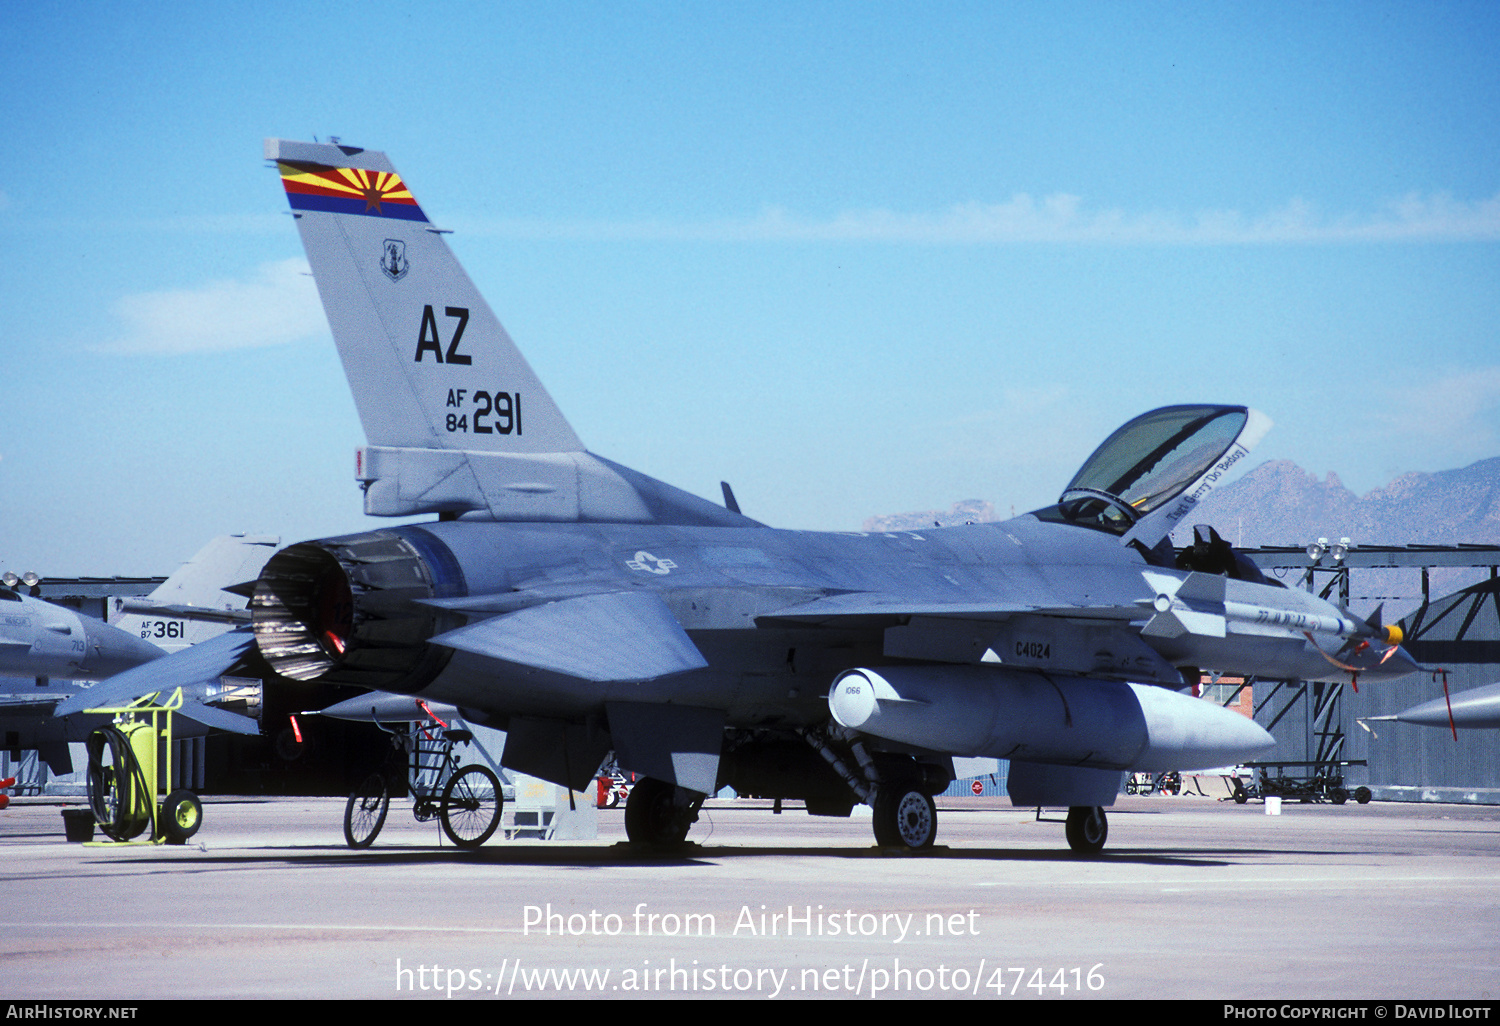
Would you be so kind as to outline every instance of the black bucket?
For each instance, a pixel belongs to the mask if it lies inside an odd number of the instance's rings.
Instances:
[[[70,842],[87,842],[93,840],[96,823],[93,811],[87,807],[70,807],[62,810],[66,840]]]

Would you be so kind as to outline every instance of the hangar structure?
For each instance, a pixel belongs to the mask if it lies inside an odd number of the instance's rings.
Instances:
[[[1252,681],[1255,719],[1278,739],[1275,760],[1350,764],[1343,768],[1346,787],[1367,786],[1376,800],[1500,803],[1500,750],[1494,730],[1458,730],[1456,740],[1450,731],[1396,722],[1368,722],[1371,717],[1389,715],[1444,695],[1442,675],[1424,674],[1362,687],[1289,681]],[[1381,594],[1398,590],[1419,602],[1416,609],[1399,620],[1408,650],[1423,666],[1445,670],[1450,693],[1500,682],[1500,545],[1352,546],[1343,541],[1330,545],[1324,540],[1304,548],[1270,547],[1243,550],[1266,574],[1362,609],[1377,601],[1398,609],[1401,595]],[[1433,581],[1459,574],[1474,583],[1433,599]]]

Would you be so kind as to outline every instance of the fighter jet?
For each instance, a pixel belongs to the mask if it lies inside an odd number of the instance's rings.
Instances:
[[[879,844],[924,849],[936,839],[934,796],[952,781],[954,755],[1010,759],[1009,791],[1016,806],[1068,807],[1068,843],[1089,854],[1105,846],[1106,815],[1128,771],[1226,765],[1262,752],[1273,739],[1250,719],[1182,693],[1201,668],[1280,677],[1375,680],[1414,668],[1395,635],[1308,594],[1271,584],[1209,531],[1180,557],[1167,536],[1244,457],[1270,422],[1244,406],[1201,404],[1156,409],[1125,424],[1094,453],[1053,505],[1007,522],[878,535],[775,530],[741,513],[727,485],[721,507],[592,453],[578,438],[385,154],[349,146],[270,140],[265,144],[293,211],[367,437],[355,461],[368,515],[435,515],[431,521],[292,545],[266,563],[252,598],[253,626],[101,685],[125,693],[252,665],[291,680],[348,684],[453,704],[470,720],[508,731],[502,765],[579,790],[612,750],[621,768],[644,776],[626,806],[627,836],[644,845],[682,843],[704,798],[726,784],[741,795],[802,800],[811,814],[842,815],[869,803]]]
[[[165,654],[162,649],[137,636],[89,616],[23,593],[12,586],[0,586],[0,675],[43,679],[100,680]]]
[[[26,681],[0,682],[0,736],[7,748],[37,751],[55,774],[72,770],[68,743],[84,741],[92,729],[108,717],[53,718],[55,708],[75,697],[89,707],[87,682],[100,681],[224,632],[231,625],[250,620],[244,597],[222,590],[254,579],[280,541],[273,537],[229,535],[213,539],[145,598],[113,598],[116,620],[112,624],[20,592],[12,586],[0,587],[0,677],[24,677]],[[182,711],[198,723],[243,733],[258,732],[254,721],[201,703],[202,695],[188,699]],[[181,736],[193,736],[194,728],[187,726]]]

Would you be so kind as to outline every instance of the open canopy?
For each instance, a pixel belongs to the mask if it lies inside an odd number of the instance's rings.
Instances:
[[[1037,515],[1124,535],[1157,513],[1163,521],[1159,533],[1162,537],[1264,434],[1270,422],[1243,406],[1185,405],[1161,408],[1136,417],[1114,432],[1088,459],[1063,492],[1057,505]]]

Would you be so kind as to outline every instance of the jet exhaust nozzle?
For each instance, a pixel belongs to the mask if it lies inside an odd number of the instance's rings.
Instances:
[[[1209,702],[1150,685],[972,666],[927,666],[848,670],[835,681],[828,700],[834,719],[848,728],[888,740],[956,754],[1105,769],[1150,771],[1194,769],[1234,764],[1260,754],[1274,745],[1273,737],[1247,717]]]
[[[251,604],[256,641],[261,654],[278,674],[295,680],[354,685],[371,689],[404,693],[418,691],[434,678],[450,656],[450,649],[426,644],[432,636],[453,626],[447,615],[414,601],[446,592],[441,578],[410,539],[397,531],[379,531],[294,545],[274,555],[263,568]]]

